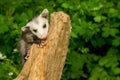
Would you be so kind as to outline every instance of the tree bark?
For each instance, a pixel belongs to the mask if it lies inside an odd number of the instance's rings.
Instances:
[[[69,16],[66,14],[62,12],[55,12],[51,14],[50,26],[49,33],[49,34],[46,41],[46,45],[42,48],[35,44],[33,44],[30,50],[30,55],[23,68],[20,73],[15,80],[60,80],[62,72],[64,66],[67,53],[67,51],[70,35],[70,29],[71,25]]]

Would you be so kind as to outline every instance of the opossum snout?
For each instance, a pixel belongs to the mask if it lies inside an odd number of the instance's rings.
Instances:
[[[45,35],[40,35],[40,39],[46,39],[48,37]]]

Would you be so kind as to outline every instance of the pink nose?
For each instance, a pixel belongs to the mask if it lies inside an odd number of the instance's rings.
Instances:
[[[44,35],[40,35],[40,39],[46,39],[46,36]]]

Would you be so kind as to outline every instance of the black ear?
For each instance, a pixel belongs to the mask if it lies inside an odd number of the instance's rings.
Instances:
[[[20,29],[23,31],[30,30],[30,27],[28,26],[24,26]]]
[[[44,9],[41,14],[42,19],[43,18],[46,18],[47,20],[49,13],[50,12],[46,9]]]

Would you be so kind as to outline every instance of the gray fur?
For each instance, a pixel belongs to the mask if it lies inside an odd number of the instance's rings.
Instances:
[[[22,62],[23,66],[26,60],[25,59],[25,58],[28,52],[29,49],[30,51],[30,48],[33,43],[40,44],[40,39],[37,37],[28,29],[28,30],[23,31],[20,39],[18,43],[18,49],[22,57]]]

